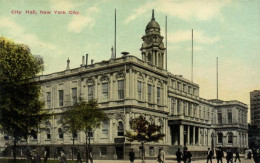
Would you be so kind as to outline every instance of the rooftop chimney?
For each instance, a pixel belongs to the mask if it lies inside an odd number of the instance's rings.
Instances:
[[[82,56],[82,66],[81,64],[82,67],[85,66],[85,58],[86,57]]]
[[[88,65],[88,54],[86,54],[86,65]]]
[[[122,52],[120,53],[124,56],[122,57],[125,57],[130,53],[128,52]]]
[[[94,64],[94,59],[91,59],[91,64]]]

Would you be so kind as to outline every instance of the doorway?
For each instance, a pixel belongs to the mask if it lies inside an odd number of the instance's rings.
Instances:
[[[124,158],[124,151],[123,147],[116,147],[116,151],[117,159],[119,160],[123,160]]]

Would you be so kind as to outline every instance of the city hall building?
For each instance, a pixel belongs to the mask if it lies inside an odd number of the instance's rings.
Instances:
[[[92,99],[96,99],[100,108],[108,115],[109,120],[102,123],[100,127],[92,133],[91,142],[91,146],[94,159],[128,159],[128,153],[132,147],[138,159],[141,151],[140,143],[136,142],[129,142],[124,136],[125,130],[130,130],[129,120],[143,114],[149,122],[162,126],[161,132],[166,134],[162,141],[145,143],[145,157],[157,157],[159,147],[163,147],[167,157],[175,156],[176,149],[186,147],[193,153],[193,157],[198,157],[205,154],[208,148],[213,148],[221,146],[224,148],[237,148],[241,151],[248,147],[248,135],[247,122],[248,106],[238,101],[206,100],[199,96],[199,85],[187,79],[166,70],[166,54],[160,27],[153,14],[145,29],[145,34],[142,38],[141,54],[140,58],[131,55],[126,53],[119,58],[115,58],[112,50],[111,59],[100,62],[88,64],[83,57],[81,66],[74,69],[69,69],[69,59],[67,62],[67,69],[63,71],[46,75],[39,76],[37,79],[41,84],[42,92],[42,100],[45,101],[45,107],[52,115],[50,119],[39,126],[39,132],[37,136],[31,137],[25,142],[21,143],[22,146],[27,144],[31,148],[38,148],[42,153],[46,149],[50,150],[52,158],[55,153],[63,149],[68,158],[71,158],[72,152],[72,144],[71,135],[63,132],[64,130],[58,122],[60,115],[66,108],[70,107],[81,98],[87,101]],[[85,133],[78,133],[75,143],[75,147],[81,150],[82,156],[84,155]],[[2,136],[0,141],[4,143],[4,136]]]

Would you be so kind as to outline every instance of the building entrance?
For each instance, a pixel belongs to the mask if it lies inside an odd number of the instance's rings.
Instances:
[[[117,159],[120,160],[124,159],[124,151],[123,147],[116,147],[116,151]]]

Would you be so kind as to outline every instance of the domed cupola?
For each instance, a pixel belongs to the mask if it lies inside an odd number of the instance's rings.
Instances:
[[[147,33],[145,34],[152,33],[159,33],[160,35],[160,25],[155,21],[154,14],[154,9],[152,12],[152,17],[151,21],[147,24],[145,32]]]
[[[142,60],[143,60],[158,67],[163,69],[164,67],[164,53],[165,49],[163,41],[163,36],[160,35],[160,26],[155,20],[154,13],[154,9],[152,12],[152,17],[151,21],[147,24],[145,31],[145,35],[142,38],[143,41],[142,46],[140,50],[142,51]]]

